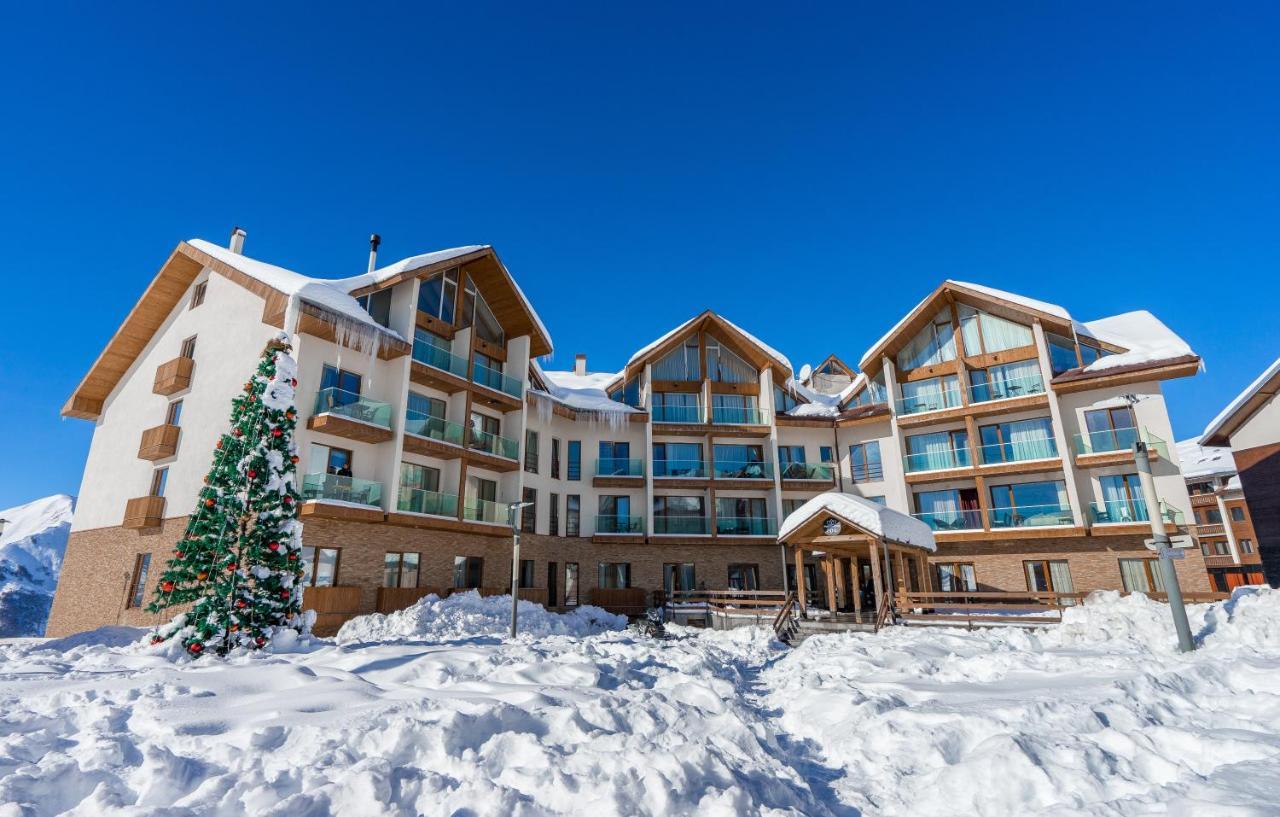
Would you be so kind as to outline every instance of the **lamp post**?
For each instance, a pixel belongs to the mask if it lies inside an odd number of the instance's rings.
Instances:
[[[1155,490],[1146,443],[1139,439],[1134,442],[1134,456],[1148,517],[1151,527],[1161,575],[1178,638],[1179,648],[1183,653],[1195,650],[1179,582],[1173,562],[1173,554],[1170,537],[1166,534],[1163,516]]]
[[[519,512],[522,508],[532,505],[532,502],[514,502],[508,504],[508,520],[512,530],[513,544],[511,590],[511,614],[510,637],[515,638],[517,631],[518,601],[520,557],[520,531],[518,522]]]

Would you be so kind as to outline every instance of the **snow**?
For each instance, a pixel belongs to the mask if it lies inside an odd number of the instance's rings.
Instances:
[[[548,396],[556,401],[579,411],[613,413],[639,413],[640,410],[614,400],[608,397],[606,388],[618,378],[618,373],[590,373],[579,375],[572,371],[543,371],[535,361],[533,365],[542,376],[550,391]]]
[[[979,284],[948,279],[947,283],[992,297],[1007,301],[1066,320],[1072,320],[1069,312],[1060,305],[1031,298],[1015,293]]]
[[[1280,358],[1277,358],[1269,367],[1221,411],[1206,427],[1200,438],[1202,443],[1217,434],[1226,423],[1242,406],[1256,395],[1267,382],[1280,373]]]
[[[785,387],[790,393],[798,395],[807,402],[799,404],[784,414],[795,417],[834,417],[839,414],[844,404],[866,379],[864,374],[858,373],[846,387],[836,394],[825,394],[817,391],[808,386],[800,379],[789,379]]]
[[[1226,447],[1201,446],[1196,438],[1175,443],[1182,474],[1186,478],[1213,476],[1223,476],[1236,473],[1236,467],[1231,449]]]
[[[1127,352],[1104,356],[1084,367],[1085,372],[1094,372],[1124,366],[1156,362],[1195,354],[1189,345],[1152,314],[1144,309],[1094,321],[1077,324],[1077,332],[1123,347]]]
[[[332,282],[348,293],[373,285],[379,284],[398,275],[451,260],[483,250],[489,249],[489,245],[466,245],[417,255],[402,259],[364,274],[336,280]]]
[[[0,539],[0,637],[43,636],[65,551],[74,512],[75,499],[63,493],[0,511],[0,519],[8,520]]]
[[[785,540],[787,536],[821,511],[828,511],[856,525],[874,536],[882,537],[891,542],[918,547],[931,552],[936,550],[933,532],[927,524],[911,516],[856,495],[834,491],[828,491],[813,497],[787,516],[779,529],[778,540]]]
[[[714,313],[716,317],[742,335],[748,341],[756,346],[768,356],[774,359],[788,373],[793,372],[793,368],[788,358],[772,347],[762,341],[756,336],[748,332],[718,313]],[[628,367],[671,338],[681,333],[688,327],[703,318],[706,313],[702,313],[684,322],[634,353],[627,362]]]
[[[632,815],[953,817],[957,815],[1274,815],[1280,769],[1280,592],[1249,587],[1223,603],[1188,608],[1199,651],[1178,654],[1166,605],[1104,592],[1067,611],[1062,624],[1042,629],[887,628],[879,633],[817,636],[787,650],[764,627],[712,632],[675,627],[665,642],[618,630],[585,637],[523,635],[513,640],[457,628],[447,640],[274,645],[262,654],[175,661],[145,648],[112,646],[125,634],[102,630],[75,643],[0,643],[0,814],[325,815]]]

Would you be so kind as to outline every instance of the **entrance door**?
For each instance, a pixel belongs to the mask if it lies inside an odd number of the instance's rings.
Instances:
[[[548,599],[547,604],[548,608],[558,607],[558,562],[549,562],[547,569],[547,583]]]

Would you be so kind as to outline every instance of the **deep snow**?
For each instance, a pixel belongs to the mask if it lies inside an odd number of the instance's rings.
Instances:
[[[25,642],[0,646],[0,815],[164,814],[697,815],[1242,815],[1275,814],[1280,780],[1280,592],[1247,590],[1225,604],[1193,606],[1190,617],[1203,647],[1189,656],[1177,655],[1165,605],[1105,593],[1067,612],[1063,625],[1040,630],[887,629],[882,634],[815,637],[790,651],[759,628],[722,632],[675,629],[672,640],[652,642],[625,630],[592,636],[447,637],[448,601],[424,620],[431,637],[384,643],[296,645],[295,651],[173,662],[144,648]]]
[[[0,511],[0,518],[8,521],[0,538],[0,637],[42,636],[44,632],[68,539],[74,511],[74,497],[59,494]]]

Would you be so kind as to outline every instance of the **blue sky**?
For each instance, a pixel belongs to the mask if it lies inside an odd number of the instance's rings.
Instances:
[[[1176,432],[1192,436],[1276,355],[1279,164],[1280,66],[1275,8],[1184,4],[845,4],[829,7],[731,6],[473,3],[449,7],[328,9],[322,4],[9,6],[0,30],[0,86],[7,111],[0,132],[0,241],[6,297],[0,303],[0,508],[55,492],[77,492],[92,425],[58,418],[59,408],[177,241],[196,236],[222,242],[234,223],[248,229],[247,254],[302,271],[336,275],[362,271],[370,232],[382,233],[384,260],[468,242],[495,245],[551,328],[561,367],[585,350],[593,369],[619,368],[632,350],[705,307],[714,308],[781,349],[798,365],[835,352],[852,361],[908,308],[946,277],[976,281],[1064,304],[1080,319],[1148,308],[1191,342],[1208,363],[1206,374],[1166,386]]]

